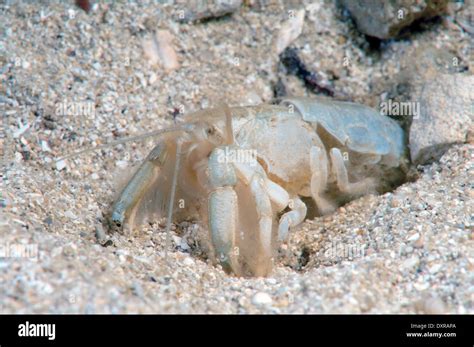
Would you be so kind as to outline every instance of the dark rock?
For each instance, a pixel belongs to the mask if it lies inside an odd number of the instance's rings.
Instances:
[[[435,78],[425,83],[419,96],[420,110],[419,116],[413,118],[409,136],[410,149],[412,161],[418,164],[426,164],[433,160],[438,160],[449,146],[456,143],[465,143],[468,139],[468,134],[474,131],[474,75],[458,74],[438,74]]]
[[[445,11],[447,6],[448,0],[424,0],[420,1],[412,0],[341,0],[341,2],[350,12],[356,23],[359,30],[367,35],[376,37],[381,39],[385,39],[397,36],[401,29],[411,24],[415,21],[422,18],[431,18]]]

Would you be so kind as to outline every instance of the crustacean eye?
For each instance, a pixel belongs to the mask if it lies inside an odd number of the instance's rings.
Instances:
[[[210,128],[209,126],[206,130],[206,134],[209,136],[214,135],[216,132],[215,128],[212,125]]]

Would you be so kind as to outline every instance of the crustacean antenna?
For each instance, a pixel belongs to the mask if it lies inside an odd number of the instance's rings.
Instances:
[[[165,255],[165,259],[168,260],[168,251],[170,247],[170,233],[172,218],[174,204],[177,182],[177,178],[179,170],[180,161],[181,155],[181,147],[182,145],[181,138],[177,138],[176,154],[176,158],[174,171],[172,179],[172,183],[169,201],[166,229],[166,242]]]
[[[75,152],[66,155],[59,158],[55,160],[56,162],[74,157],[90,152],[111,147],[121,144],[134,141],[140,141],[150,137],[153,137],[167,133],[178,132],[188,132],[192,130],[192,124],[182,124],[184,125],[169,127],[169,128],[152,131],[147,133],[122,139],[101,145],[95,147],[91,147]]]
[[[232,122],[232,114],[230,109],[228,105],[227,104],[223,104],[223,109],[225,114],[226,122],[226,131],[227,135],[226,137],[227,143],[225,144],[229,144],[229,145],[234,143],[234,136]]]

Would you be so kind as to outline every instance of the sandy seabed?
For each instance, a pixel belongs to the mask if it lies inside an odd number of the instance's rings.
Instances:
[[[289,10],[276,3],[259,12],[245,7],[231,16],[195,24],[176,23],[173,19],[175,7],[158,5],[99,5],[88,14],[70,3],[37,2],[0,4],[1,29],[5,32],[0,50],[2,119],[7,135],[1,139],[4,152],[1,189],[0,249],[7,257],[0,257],[0,312],[5,313],[351,313],[474,313],[473,153],[473,144],[455,145],[438,162],[418,168],[420,178],[381,196],[367,195],[340,208],[334,215],[309,220],[294,231],[288,244],[283,246],[272,276],[265,278],[237,278],[208,263],[192,240],[193,225],[173,229],[173,249],[164,260],[165,236],[161,225],[146,226],[130,235],[110,233],[108,246],[100,245],[96,236],[114,198],[118,173],[141,161],[153,146],[153,140],[108,148],[73,158],[58,166],[54,160],[67,153],[173,124],[175,109],[187,112],[211,106],[224,99],[230,106],[271,102],[278,73],[278,56],[271,52],[274,36]],[[332,2],[308,11],[303,32],[294,43],[309,68],[320,73],[321,82],[359,102],[376,107],[383,82],[400,73],[399,58],[413,47],[425,44],[456,50],[461,55],[469,50],[466,34],[440,22],[408,39],[392,41],[380,54],[371,52],[368,42]],[[171,73],[151,64],[143,55],[142,41],[158,28],[166,28],[173,36],[180,67]],[[310,95],[303,83],[294,76],[284,76],[283,80],[290,95]],[[351,57],[351,64],[341,68],[345,56]]]

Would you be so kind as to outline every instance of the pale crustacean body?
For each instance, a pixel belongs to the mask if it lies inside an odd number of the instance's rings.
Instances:
[[[401,181],[405,150],[404,132],[396,122],[363,105],[322,98],[289,98],[276,105],[267,105],[229,108],[225,106],[201,111],[186,116],[183,125],[175,131],[163,134],[157,146],[153,149],[123,190],[113,206],[112,221],[117,225],[133,225],[141,221],[165,216],[166,211],[176,211],[173,221],[197,218],[206,222],[215,258],[227,271],[244,276],[265,276],[271,272],[275,252],[279,244],[287,239],[289,230],[304,221],[308,210],[306,201],[313,201],[320,215],[332,212],[342,203],[368,192],[385,192]]]

